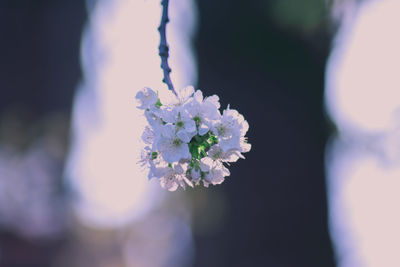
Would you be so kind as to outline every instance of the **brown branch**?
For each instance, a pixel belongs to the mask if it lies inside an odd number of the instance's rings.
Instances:
[[[168,8],[169,0],[162,0],[161,4],[163,8],[162,12],[162,16],[160,25],[158,29],[160,36],[159,54],[161,58],[161,69],[162,67],[164,77],[162,81],[166,84],[167,84],[169,90],[171,90],[176,96],[177,94],[172,83],[170,76],[171,69],[169,66],[168,62],[169,52],[169,48],[166,37],[166,26],[169,21],[168,14]]]

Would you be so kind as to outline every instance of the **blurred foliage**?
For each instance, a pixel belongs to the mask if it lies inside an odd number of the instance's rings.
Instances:
[[[269,14],[274,21],[281,26],[287,28],[294,30],[303,34],[310,34],[314,32],[320,28],[325,22],[328,12],[327,4],[325,0],[278,0],[274,1],[266,1],[267,7]]]

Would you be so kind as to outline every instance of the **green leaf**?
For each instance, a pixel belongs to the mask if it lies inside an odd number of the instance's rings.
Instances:
[[[198,144],[202,143],[202,138],[198,135],[196,135],[195,138],[196,142],[200,143]]]
[[[158,109],[159,108],[162,106],[161,100],[160,102],[160,98],[159,97],[155,105]]]
[[[205,151],[204,146],[200,146],[199,148],[200,152],[201,153],[203,157],[207,157],[207,155]]]

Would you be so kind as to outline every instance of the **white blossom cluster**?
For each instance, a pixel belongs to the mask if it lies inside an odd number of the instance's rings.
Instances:
[[[186,184],[192,187],[201,183],[206,187],[222,183],[230,173],[226,166],[231,162],[235,162],[240,158],[244,158],[242,154],[252,149],[245,136],[249,126],[244,117],[235,110],[229,107],[221,113],[219,99],[217,95],[204,98],[201,91],[190,86],[177,91],[177,97],[170,103],[162,104],[156,92],[149,88],[145,88],[137,93],[136,98],[140,104],[138,108],[143,110],[149,124],[143,132],[142,139],[146,145],[141,154],[140,164],[149,169],[148,179],[158,178],[162,187],[174,192],[179,186],[186,188]]]

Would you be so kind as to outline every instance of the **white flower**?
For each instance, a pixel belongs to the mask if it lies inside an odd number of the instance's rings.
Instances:
[[[159,166],[166,166],[168,165],[164,162],[162,160],[158,155],[158,153],[153,151],[149,146],[146,146],[141,152],[141,158],[139,162],[142,167],[149,168],[148,179],[157,178],[161,177],[160,174],[160,167],[156,167]]]
[[[209,97],[207,97],[203,100],[206,102],[208,102],[212,104],[218,109],[220,108],[219,97],[217,95],[213,95]]]
[[[157,94],[147,87],[135,96],[140,103],[149,124],[144,130],[141,138],[146,145],[142,152],[140,164],[149,170],[148,178],[159,178],[161,186],[170,191],[174,191],[180,186],[185,189],[187,185],[192,186],[199,185],[202,180],[205,187],[222,183],[226,176],[230,175],[229,171],[224,165],[245,157],[241,154],[247,152],[252,148],[245,136],[249,127],[242,115],[228,107],[221,115],[219,97],[215,95],[204,98],[200,90],[194,91],[194,87],[190,86],[177,91],[177,98],[167,101],[163,100],[163,106],[159,101]]]
[[[215,160],[209,157],[206,157],[201,159],[200,165],[201,171],[203,171],[205,174],[203,182],[205,187],[208,187],[209,184],[214,184],[212,185],[220,184],[224,181],[225,177],[230,175],[230,173],[228,169],[223,165],[221,161]]]
[[[150,145],[154,143],[155,138],[155,134],[151,128],[147,126],[146,126],[144,131],[141,137],[144,143]]]
[[[185,107],[187,111],[191,117],[195,122],[198,129],[198,132],[201,136],[207,133],[212,125],[212,121],[217,119],[220,115],[217,107],[215,102],[215,98],[211,98],[210,101],[203,101],[203,96],[201,91],[197,90],[191,100]]]
[[[165,122],[174,124],[176,128],[176,135],[183,141],[187,143],[189,143],[191,139],[195,134],[196,136],[196,125],[194,121],[189,116],[185,110],[181,108],[175,107],[175,108],[163,110],[162,118]]]
[[[149,164],[149,163],[152,159],[152,152],[150,147],[146,146],[143,150],[142,148],[140,159],[138,162],[143,167]]]
[[[181,89],[178,89],[177,92],[179,103],[181,105],[182,105],[188,101],[193,95],[194,91],[194,87],[192,86],[188,86]]]
[[[161,154],[165,161],[169,163],[177,162],[182,159],[189,158],[191,157],[189,150],[188,144],[183,141],[176,135],[175,130],[175,125],[165,125],[160,129],[161,131],[160,136],[157,141],[157,146],[156,144],[157,149]]]
[[[232,149],[237,149],[243,152],[246,150],[241,148],[243,144],[242,140],[247,131],[249,127],[247,121],[244,120],[244,117],[235,110],[229,108],[229,106],[223,113],[219,121],[214,122],[212,129],[215,135],[216,134],[218,138],[218,142],[223,151],[226,152]]]
[[[150,125],[156,132],[156,134],[159,130],[164,124],[164,123],[161,117],[162,112],[160,109],[156,108],[151,108],[153,109],[147,109],[145,112],[145,116],[147,120]]]
[[[230,174],[229,170],[224,166],[221,163],[221,167],[216,167],[212,168],[210,172],[205,175],[203,183],[207,188],[208,184],[206,183],[210,183],[214,185],[220,184],[223,182],[224,182],[226,176],[229,176]]]
[[[157,93],[152,90],[152,89],[146,87],[144,88],[136,94],[136,98],[140,105],[140,106],[137,107],[140,109],[147,109],[154,106],[157,103],[158,99]]]
[[[186,178],[184,174],[185,172],[181,165],[177,164],[172,167],[166,167],[161,171],[162,175],[160,179],[160,183],[162,187],[170,191],[174,191],[180,186],[184,188],[185,190],[187,184],[193,188],[193,184]]]
[[[208,156],[214,160],[220,160],[223,162],[235,162],[240,158],[244,159],[244,157],[240,152],[240,151],[236,149],[232,149],[226,152],[223,151],[219,144],[216,144],[211,147],[207,153]]]
[[[171,191],[175,191],[179,186],[179,179],[182,175],[183,174],[183,170],[181,166],[176,164],[173,168],[169,167],[167,167],[163,168],[162,175],[160,179],[160,183],[163,188],[168,190]]]

